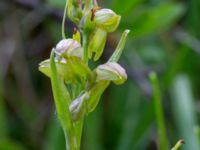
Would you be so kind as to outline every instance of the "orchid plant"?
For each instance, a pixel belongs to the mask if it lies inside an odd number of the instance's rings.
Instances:
[[[62,29],[62,39],[52,50],[49,59],[42,61],[39,65],[39,70],[44,74],[50,78],[52,86],[53,93],[58,119],[64,132],[66,143],[66,150],[80,150],[81,138],[84,118],[95,109],[103,93],[112,81],[116,84],[121,84],[125,82],[127,78],[126,70],[121,65],[117,63],[121,55],[125,45],[129,30],[125,30],[114,52],[110,58],[106,63],[100,65],[96,68],[92,70],[89,66],[88,61],[90,60],[97,61],[101,56],[105,47],[107,36],[107,34],[116,30],[120,22],[121,16],[118,15],[113,11],[109,9],[99,7],[96,0],[68,0],[66,3],[63,20]],[[64,29],[66,17],[68,14],[68,17],[77,27],[74,32],[72,38],[66,38]]]

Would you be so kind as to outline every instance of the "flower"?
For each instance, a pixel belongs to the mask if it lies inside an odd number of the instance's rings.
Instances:
[[[127,78],[127,75],[125,69],[118,64],[119,63],[113,62],[108,62],[104,64],[97,67],[95,71],[96,71],[97,76],[96,80],[98,81],[96,82],[103,80],[107,80],[112,81],[116,84],[121,84],[125,82]]]
[[[98,10],[94,11],[94,21],[98,27],[99,27],[103,29],[108,32],[112,32],[115,31],[119,24],[121,19],[121,16],[118,15],[110,9],[96,9]]]
[[[83,57],[83,50],[80,44],[80,42],[79,44],[76,40],[70,39],[65,39],[61,40],[56,46],[55,51],[59,56],[67,57],[70,56],[74,56],[78,57],[82,59]]]

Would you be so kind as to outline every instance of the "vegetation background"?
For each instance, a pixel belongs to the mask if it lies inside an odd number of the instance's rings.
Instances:
[[[123,30],[127,28],[132,30],[125,50],[120,62],[126,69],[129,77],[128,81],[122,86],[111,85],[102,98],[100,103],[95,112],[88,116],[85,122],[82,144],[82,150],[152,150],[159,149],[159,142],[161,138],[159,135],[159,110],[164,112],[164,123],[167,135],[167,139],[170,148],[174,145],[178,139],[183,138],[186,143],[182,148],[184,150],[199,150],[200,134],[199,120],[200,108],[200,0],[99,0],[100,4],[104,7],[112,8],[116,12],[122,15],[122,21],[117,32],[110,34],[106,45],[106,49],[100,62],[105,62],[117,45],[120,36]],[[49,57],[50,49],[61,39],[61,23],[65,0],[1,0],[0,3],[0,150],[64,150],[65,146],[63,134],[57,121],[53,101],[50,82],[48,78],[38,71],[38,63]],[[149,72],[156,71],[158,75],[159,88],[161,96],[157,100],[162,100],[162,104],[155,108],[151,83],[149,80]],[[68,36],[70,36],[74,25],[68,20],[66,26]]]

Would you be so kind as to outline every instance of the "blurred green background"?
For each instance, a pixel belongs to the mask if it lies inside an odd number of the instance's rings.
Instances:
[[[153,150],[160,149],[159,144],[162,139],[160,135],[160,130],[166,133],[165,141],[170,148],[180,139],[184,139],[186,143],[182,148],[184,150],[199,150],[200,136],[199,118],[200,108],[200,0],[99,0],[100,5],[104,7],[111,8],[117,13],[122,15],[122,20],[119,29],[115,32],[109,35],[104,54],[99,63],[105,62],[113,52],[124,29],[129,28],[131,32],[124,53],[119,63],[126,68],[129,78],[125,85],[117,86],[112,84],[105,92],[97,109],[86,118],[83,135],[82,146],[82,150]],[[61,38],[61,23],[65,0],[1,0],[0,3],[0,150],[65,150],[64,137],[57,120],[51,90],[50,80],[38,71],[38,63],[49,57],[50,50]],[[158,75],[157,91],[153,92],[149,76],[150,71],[155,71]],[[69,37],[74,25],[67,19],[66,28]]]

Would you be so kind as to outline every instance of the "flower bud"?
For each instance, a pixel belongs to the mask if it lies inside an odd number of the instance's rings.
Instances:
[[[76,40],[70,39],[65,39],[61,40],[56,46],[55,51],[58,55],[65,57],[70,56],[74,56],[78,57],[82,59],[83,57],[83,50],[80,44],[80,42],[79,44]]]
[[[70,108],[71,117],[73,121],[77,121],[79,120],[86,115],[87,111],[87,105],[88,97],[89,99],[88,93],[85,93],[83,94],[73,101],[70,105],[69,110]]]
[[[108,63],[98,66],[96,70],[97,76],[97,82],[103,80],[113,81],[116,84],[121,84],[125,82],[127,78],[127,75],[125,69],[121,67],[118,63],[112,62],[108,62]]]
[[[88,49],[88,56],[90,60],[91,58],[93,53],[95,53],[94,60],[94,61],[98,60],[101,56],[103,52],[105,46],[107,34],[107,32],[99,28],[97,28],[94,33],[91,37],[91,38]]]
[[[122,17],[116,14],[116,13],[109,9],[98,9],[100,10],[96,10],[94,13],[94,21],[98,27],[102,28],[103,29],[108,32],[112,32],[116,30],[120,22],[121,18]]]
[[[79,0],[68,0],[68,15],[69,17],[74,23],[78,24],[82,17],[83,13],[81,7],[82,4],[81,3]]]

